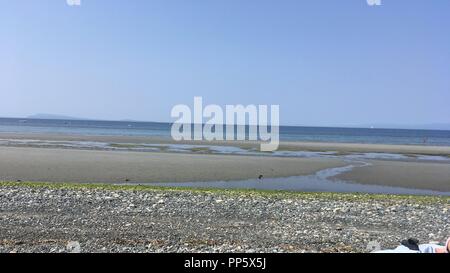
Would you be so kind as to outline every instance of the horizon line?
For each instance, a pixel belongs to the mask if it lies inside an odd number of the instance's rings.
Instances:
[[[279,125],[279,127],[294,127],[317,128],[331,128],[354,129],[360,129],[383,130],[413,130],[436,131],[450,131],[450,122],[449,124],[443,123],[431,123],[429,124],[424,124],[424,126],[441,125],[445,126],[449,126],[449,129],[441,128],[420,128],[419,126],[415,127],[414,125],[397,125],[400,127],[393,127],[396,125],[389,125],[378,127],[374,126],[352,125],[286,125]],[[86,121],[109,122],[119,122],[148,123],[171,124],[175,122],[167,121],[150,121],[127,119],[107,119],[85,118],[72,117],[68,116],[61,115],[61,118],[56,118],[56,114],[54,118],[42,118],[29,116],[27,117],[8,117],[0,116],[0,119],[8,119],[41,120],[52,120],[75,121]],[[235,126],[250,126],[249,124],[238,124]],[[224,122],[223,126],[228,126]],[[196,123],[189,123],[194,125],[198,123]],[[203,122],[202,125],[206,125]],[[251,125],[256,126],[258,125]]]

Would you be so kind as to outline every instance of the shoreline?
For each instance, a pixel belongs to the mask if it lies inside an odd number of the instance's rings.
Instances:
[[[436,195],[395,194],[366,193],[358,192],[309,192],[282,190],[239,189],[203,188],[195,188],[168,186],[160,186],[141,184],[120,184],[98,183],[81,183],[59,182],[31,181],[10,181],[0,180],[0,189],[5,188],[18,188],[58,190],[89,190],[135,192],[174,193],[182,192],[218,195],[248,197],[262,197],[282,199],[284,198],[295,199],[310,199],[339,200],[369,202],[374,200],[379,201],[388,201],[392,200],[409,202],[416,202],[424,204],[433,204],[450,205],[450,196]]]

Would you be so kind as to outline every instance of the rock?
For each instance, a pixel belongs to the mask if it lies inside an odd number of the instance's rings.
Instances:
[[[367,244],[366,249],[366,251],[369,252],[380,251],[381,249],[381,244],[379,242],[375,241],[371,241]]]

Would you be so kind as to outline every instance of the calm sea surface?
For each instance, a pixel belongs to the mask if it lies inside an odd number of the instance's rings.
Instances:
[[[325,142],[387,144],[406,144],[427,145],[450,146],[450,131],[438,130],[417,130],[395,129],[342,128],[308,127],[282,126],[280,129],[280,139],[286,141],[302,141]],[[0,118],[0,132],[27,133],[50,133],[67,134],[90,135],[109,135],[132,136],[149,136],[170,137],[171,123],[112,121],[72,120],[19,119],[13,118]]]

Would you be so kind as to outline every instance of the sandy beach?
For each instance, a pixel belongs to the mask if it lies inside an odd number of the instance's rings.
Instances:
[[[277,177],[307,175],[312,174],[322,169],[342,166],[346,164],[338,160],[294,158],[278,158],[247,156],[156,153],[101,151],[92,151],[67,149],[33,148],[0,147],[0,180],[13,181],[19,180],[26,181],[70,182],[93,183],[183,182],[196,181],[235,180],[257,178],[261,175],[268,177]]]
[[[132,183],[177,182],[232,181],[250,179],[307,176],[329,169],[343,167],[363,161],[365,166],[352,168],[329,178],[352,183],[429,190],[441,192],[450,192],[450,164],[448,158],[450,154],[450,147],[403,145],[291,142],[283,142],[280,146],[280,151],[333,152],[337,155],[312,157],[286,157],[225,154],[212,154],[201,149],[197,151],[169,152],[163,149],[156,152],[149,151],[143,152],[127,150],[130,144],[139,144],[167,145],[176,143],[167,138],[132,136],[91,136],[48,134],[26,134],[0,133],[0,140],[25,141],[21,144],[0,145],[0,181],[37,181],[91,183]],[[232,146],[244,149],[254,149],[258,144],[254,142],[201,142],[180,142],[184,144]],[[105,143],[125,148],[119,151],[100,148],[87,148],[67,147],[65,142]],[[411,157],[388,159],[348,159],[345,155],[359,155],[359,153],[382,153]],[[34,145],[30,140],[55,141],[61,146],[51,147]],[[420,155],[442,157],[444,161],[415,160]]]
[[[355,182],[363,184],[401,187],[406,188],[425,189],[450,192],[450,165],[445,163],[402,162],[394,161],[386,161],[374,160],[370,162],[372,166],[356,168],[350,172],[339,175],[336,178]]]

